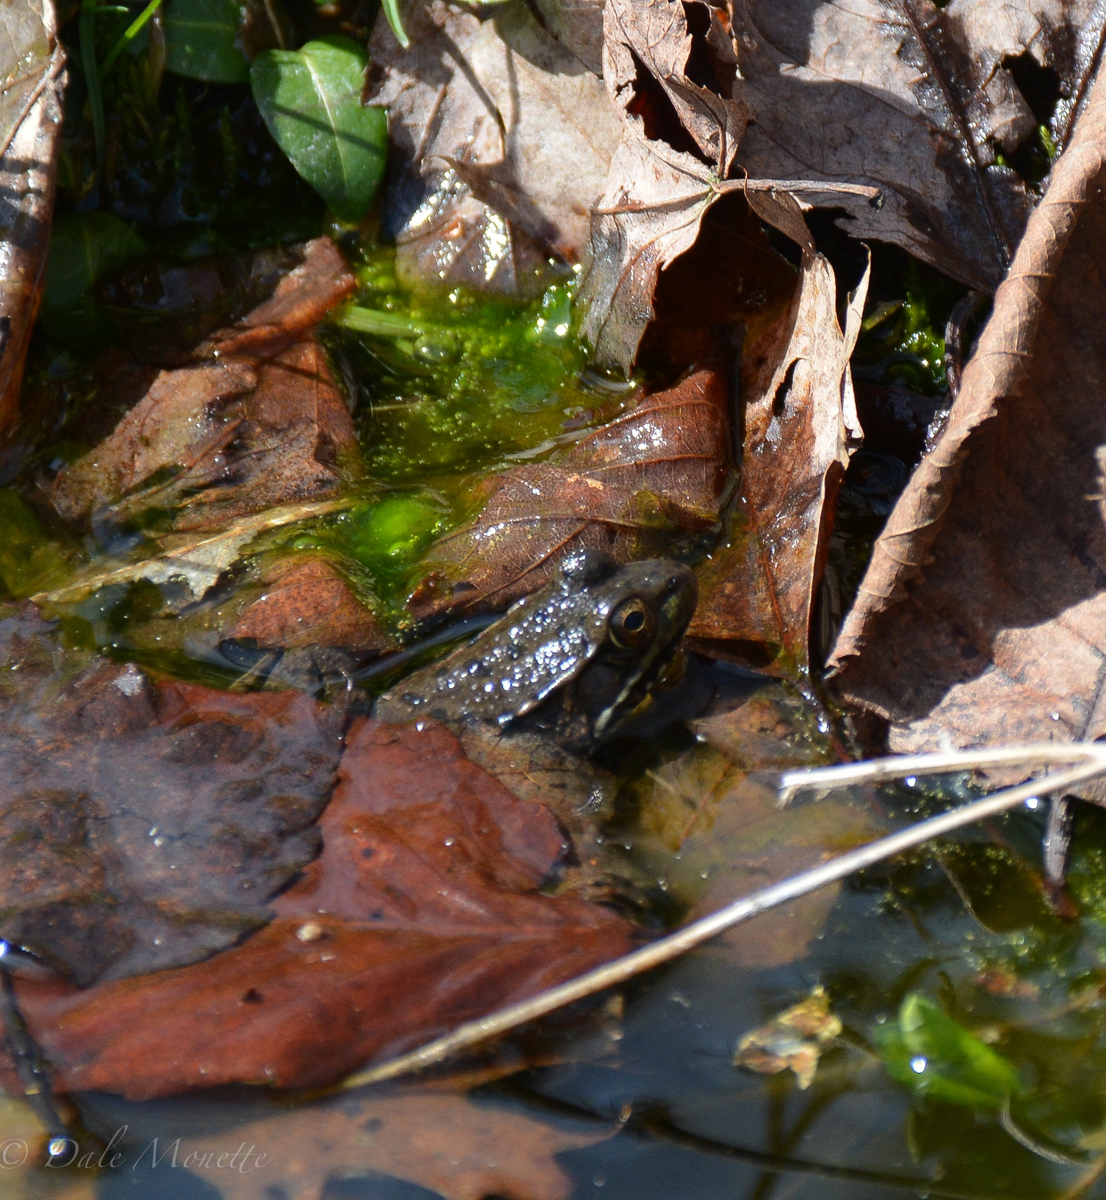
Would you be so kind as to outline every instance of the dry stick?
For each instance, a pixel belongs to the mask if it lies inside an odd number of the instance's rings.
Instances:
[[[838,881],[857,871],[968,825],[1012,809],[1026,799],[1062,789],[1106,772],[1106,743],[1044,744],[995,749],[907,756],[786,773],[780,779],[781,804],[800,790],[831,791],[851,783],[869,783],[905,777],[1003,766],[1081,762],[1076,766],[991,795],[915,824],[750,895],[651,944],[524,1001],[465,1024],[414,1051],[352,1074],[340,1086],[347,1089],[374,1083],[432,1066],[458,1053],[663,964],[756,915]]]

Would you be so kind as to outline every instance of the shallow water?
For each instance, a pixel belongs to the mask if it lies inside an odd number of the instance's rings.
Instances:
[[[134,1105],[104,1094],[75,1097],[88,1136],[70,1169],[0,1172],[0,1195],[179,1197],[460,1197],[807,1198],[916,1195],[1021,1198],[1106,1195],[1099,1173],[1106,1139],[1106,815],[1087,809],[1077,819],[1069,912],[1057,916],[1040,880],[1040,807],[928,850],[708,945],[614,997],[557,1018],[462,1067],[471,1091],[444,1077],[305,1100],[244,1090]],[[547,453],[619,412],[630,393],[587,371],[567,315],[574,280],[566,276],[528,307],[456,296],[419,305],[396,284],[387,250],[364,255],[360,307],[410,320],[412,330],[373,335],[334,329],[326,335],[339,372],[351,382],[365,455],[365,473],[348,485],[349,509],[296,528],[270,550],[326,549],[402,634],[401,602],[425,545],[470,511],[472,481],[484,472]],[[798,868],[786,853],[820,855],[969,794],[958,781],[925,796],[907,788],[797,805],[751,833],[734,814],[771,790],[771,773],[734,776],[725,755],[681,729],[620,745],[606,760],[623,775],[622,807],[610,832],[652,874],[657,916],[674,920]],[[55,587],[121,552],[119,545],[69,535],[34,505],[42,474],[91,445],[111,424],[112,400],[88,385],[88,364],[103,345],[60,341],[58,320],[45,325],[28,372],[30,398],[55,418],[52,431],[28,429],[25,459],[1,495],[0,574],[7,599]],[[172,674],[226,686],[233,668],[196,657],[188,638],[174,634],[150,585],[122,585],[55,609],[69,641]],[[764,1076],[733,1065],[736,1042],[822,985],[842,1025],[805,1090],[791,1070]],[[794,763],[810,763],[817,720],[797,694],[715,666],[716,710],[755,698],[792,712]],[[847,583],[888,498],[868,476],[849,492],[837,566]],[[931,1001],[950,1020],[930,1031],[934,1052],[912,1056],[906,1082],[890,1073],[903,1000]],[[15,1102],[0,1111],[0,1166],[16,1168],[28,1121]],[[137,315],[116,304],[111,336],[126,344]],[[216,628],[219,613],[179,619],[182,629]],[[985,1103],[968,1103],[952,1084],[982,1092]],[[1005,1070],[1017,1081],[995,1100]]]

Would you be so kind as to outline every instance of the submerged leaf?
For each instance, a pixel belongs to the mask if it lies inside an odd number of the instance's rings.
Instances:
[[[546,584],[562,555],[575,547],[601,548],[623,562],[671,551],[672,539],[702,534],[715,526],[727,482],[727,441],[726,392],[721,372],[709,367],[693,373],[676,387],[645,397],[619,417],[582,438],[567,454],[545,463],[525,465],[485,481],[479,489],[484,508],[473,522],[445,536],[430,549],[424,562],[427,573],[408,606],[417,617],[437,616],[447,612],[498,609]]]
[[[249,69],[253,94],[269,130],[301,176],[315,189],[340,219],[353,224],[363,218],[384,174],[386,151],[387,123],[383,111],[360,104],[362,78],[368,59],[364,49],[348,39],[335,37],[306,43],[300,50],[270,50],[258,56]]]
[[[265,592],[248,604],[225,633],[225,637],[248,641],[260,648],[292,648],[316,645],[343,647],[353,650],[380,650],[392,648],[397,643],[372,612],[362,604],[348,582],[325,557],[298,555],[279,560],[263,580]]]
[[[206,957],[270,918],[264,902],[317,853],[319,838],[313,824],[334,781],[344,715],[295,692],[236,695],[171,681],[154,683],[140,669],[64,650],[32,608],[0,610],[0,659],[5,665],[0,698],[0,937],[28,947],[80,983],[150,971]]]
[[[276,1112],[233,1127],[233,1136],[244,1145],[280,1147],[280,1154],[268,1154],[265,1164],[250,1163],[251,1170],[227,1172],[218,1182],[223,1200],[271,1200],[275,1192],[306,1198],[326,1195],[327,1185],[371,1175],[373,1187],[387,1187],[378,1177],[393,1176],[448,1200],[482,1200],[489,1196],[517,1197],[521,1200],[569,1200],[575,1184],[557,1156],[596,1144],[612,1135],[615,1127],[588,1116],[541,1113],[452,1091],[414,1088],[384,1096],[376,1090]],[[181,1142],[181,1161],[216,1161],[227,1145],[228,1133],[221,1129],[217,1134],[192,1136]]]
[[[608,909],[570,898],[541,895],[537,890],[565,852],[556,822],[544,807],[518,800],[463,756],[456,738],[431,722],[401,728],[360,719],[348,735],[338,788],[319,822],[325,849],[298,881],[271,903],[276,919],[242,944],[204,963],[80,990],[28,980],[19,984],[20,1006],[65,1089],[102,1089],[140,1098],[234,1082],[303,1087],[328,1083],[372,1058],[397,1053],[470,1019],[571,977],[629,949],[629,925]]]
[[[910,993],[903,999],[896,1026],[884,1026],[876,1034],[885,1066],[892,1077],[919,1093],[950,1103],[975,1108],[994,1109],[1003,1107],[1019,1087],[1017,1072],[1012,1063],[962,1027],[933,1002],[918,993]]]
[[[799,695],[786,685],[776,683],[741,702],[723,701],[713,712],[691,723],[697,744],[645,774],[635,788],[638,810],[628,836],[658,876],[664,877],[669,894],[688,907],[688,921],[707,916],[732,901],[820,864],[828,857],[880,836],[886,829],[869,797],[834,796],[810,804],[779,807],[777,787],[779,771],[799,764],[816,765],[835,761],[834,746],[817,728],[815,716]],[[726,932],[718,943],[733,962],[749,968],[773,967],[803,958],[837,901],[839,885],[818,891]]]

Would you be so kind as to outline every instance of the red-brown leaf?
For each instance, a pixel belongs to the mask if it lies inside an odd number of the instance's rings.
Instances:
[[[826,553],[835,497],[851,454],[860,438],[848,361],[858,331],[864,291],[850,307],[844,334],[836,321],[836,279],[826,259],[807,254],[791,305],[771,328],[746,351],[742,384],[745,401],[745,433],[739,498],[728,543],[718,548],[700,572],[700,603],[689,633],[730,657],[774,673],[793,674],[806,668],[812,613]]]
[[[196,349],[194,365],[160,373],[147,393],[98,447],[59,474],[54,487],[53,504],[67,518],[85,520],[96,514],[124,522],[151,508],[176,510],[175,527],[180,530],[220,530],[228,521],[278,505],[321,499],[339,488],[336,464],[358,453],[353,422],[321,349],[310,334],[311,327],[352,289],[355,281],[332,242],[320,238],[307,246],[303,264],[282,280],[273,296],[232,329],[220,332]]]
[[[354,650],[383,650],[395,646],[394,637],[359,600],[348,582],[328,559],[318,556],[281,558],[265,578],[265,592],[249,603],[225,633],[226,638],[251,639],[259,648],[291,648],[315,645],[342,647]]]
[[[711,366],[697,371],[674,388],[646,397],[622,416],[586,436],[558,461],[523,466],[486,481],[482,490],[487,499],[477,519],[439,541],[427,555],[428,576],[410,606],[419,617],[447,612],[499,609],[545,584],[563,553],[579,546],[606,550],[622,562],[671,551],[673,539],[710,530],[717,519],[727,480],[727,395],[722,373]]]
[[[326,1083],[374,1057],[388,1056],[625,952],[630,927],[613,912],[582,901],[542,895],[535,889],[556,865],[565,849],[555,820],[542,806],[521,801],[464,758],[455,737],[436,725],[399,727],[361,720],[349,734],[337,791],[321,820],[325,851],[273,905],[277,919],[243,944],[202,964],[79,990],[30,982],[19,984],[20,1004],[65,1089],[103,1089],[141,1098],[236,1081],[306,1087]]]

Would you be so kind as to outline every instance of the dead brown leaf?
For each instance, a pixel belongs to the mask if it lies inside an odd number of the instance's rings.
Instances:
[[[349,733],[337,790],[319,822],[325,849],[298,882],[271,903],[276,919],[242,944],[203,963],[79,990],[29,981],[19,983],[20,1005],[65,1090],[101,1089],[141,1098],[235,1082],[301,1087],[325,1084],[376,1057],[387,1057],[623,953],[629,946],[629,925],[611,911],[582,901],[537,892],[565,850],[556,822],[543,806],[521,802],[464,757],[455,738],[435,723],[401,727],[360,720]]]
[[[249,603],[225,632],[226,638],[249,639],[260,648],[290,648],[314,645],[332,646],[364,651],[392,649],[396,644],[395,639],[358,597],[349,583],[326,557],[314,555],[280,558],[263,579],[264,592]]]
[[[578,546],[605,550],[622,562],[671,552],[673,538],[704,533],[715,526],[727,482],[728,429],[726,388],[721,371],[708,366],[693,373],[676,387],[645,397],[619,417],[582,438],[566,455],[552,462],[525,465],[483,482],[479,491],[485,502],[478,518],[435,543],[424,560],[427,573],[409,606],[417,617],[437,616],[448,612],[499,609],[545,584],[563,553]]]
[[[552,252],[571,264],[581,260],[588,243],[590,210],[600,192],[618,136],[618,124],[601,83],[570,51],[544,31],[525,6],[505,6],[489,21],[439,0],[413,5],[407,19],[412,46],[402,51],[382,16],[371,42],[373,70],[384,75],[373,89],[372,102],[388,107],[391,161],[384,221],[398,244],[397,270],[408,283],[447,289],[457,285],[510,294],[529,294],[546,275],[545,259]]]
[[[182,1141],[178,1161],[217,1161],[230,1142],[269,1148],[265,1165],[240,1173],[218,1172],[222,1200],[269,1200],[277,1192],[288,1200],[322,1200],[328,1181],[383,1174],[409,1181],[450,1200],[481,1200],[492,1195],[521,1200],[568,1200],[574,1183],[556,1160],[558,1154],[596,1144],[612,1135],[613,1128],[590,1118],[544,1115],[542,1119],[516,1108],[475,1101],[462,1094],[409,1089],[390,1094],[373,1091],[265,1117],[223,1133]],[[195,1173],[204,1176],[202,1164]]]
[[[0,272],[0,440],[8,433],[16,422],[26,352],[42,293],[57,166],[57,142],[61,129],[61,96],[65,85],[64,54],[56,42],[56,17],[52,0],[25,0],[7,7],[0,33],[0,188],[5,199],[0,214],[0,246],[3,262]]]
[[[740,704],[727,703],[716,712],[691,723],[699,744],[646,774],[635,790],[640,812],[627,835],[665,881],[670,894],[689,906],[689,921],[710,914],[730,902],[823,862],[826,858],[880,835],[884,829],[870,805],[839,796],[807,805],[779,808],[777,786],[779,772],[800,764],[814,766],[834,761],[834,750],[805,701],[786,685],[772,684]],[[838,887],[821,890],[724,933],[718,944],[742,966],[765,969],[802,958],[836,902]]]
[[[249,314],[239,325],[215,335],[197,348],[195,365],[160,373],[143,399],[128,413],[104,442],[57,476],[52,496],[56,509],[67,519],[128,522],[148,510],[170,510],[176,530],[221,531],[228,521],[273,507],[326,498],[339,487],[338,465],[356,456],[356,437],[348,408],[332,377],[323,352],[309,333],[313,325],[352,290],[355,281],[333,243],[324,238],[307,244],[302,265],[283,279],[272,299]]]
[[[1106,733],[1103,665],[1106,661],[1106,528],[1103,510],[1103,379],[1106,375],[1106,348],[1101,333],[1106,294],[1101,267],[1106,253],[1106,77],[1100,76],[1024,238],[969,365],[944,434],[931,454],[920,463],[889,520],[832,657],[839,690],[850,700],[891,720],[890,743],[896,751],[1044,740],[1090,740]]]
[[[726,177],[745,124],[745,107],[728,98],[735,61],[727,40],[716,37],[694,41],[688,25],[688,12],[712,30],[721,18],[716,10],[694,0],[686,5],[660,0],[608,0],[605,9],[604,73],[610,97],[622,119],[621,137],[592,220],[591,261],[579,294],[584,313],[581,332],[593,347],[598,363],[630,371],[641,337],[653,315],[653,296],[660,271],[695,244],[703,216],[719,194],[715,185]],[[693,44],[716,74],[716,91],[691,81],[687,75]]]
[[[1049,71],[1059,98],[1051,122],[1053,140],[1062,146],[1099,56],[1103,29],[1102,12],[1089,0],[955,0],[945,5],[923,0],[831,0],[791,3],[733,0],[731,37],[741,67],[732,92],[751,116],[736,162],[753,176],[871,183],[881,189],[882,207],[845,195],[827,201],[848,211],[845,226],[852,235],[891,241],[968,285],[990,292],[1002,280],[1036,196],[1000,157],[1012,158],[1049,114],[1034,114],[1019,85],[1048,86]]]
[[[237,695],[172,681],[153,682],[134,665],[118,665],[63,648],[32,607],[0,609],[0,659],[5,663],[0,703],[0,936],[25,945],[80,983],[126,976],[205,958],[270,919],[264,903],[319,851],[319,834],[313,824],[334,782],[345,715],[295,692]]]
[[[762,1074],[776,1074],[790,1068],[796,1075],[799,1088],[804,1091],[813,1082],[821,1053],[842,1031],[842,1022],[831,1010],[823,987],[819,985],[803,1000],[780,1013],[770,1021],[742,1036],[735,1050],[733,1058],[734,1064]]]
[[[604,0],[536,0],[536,6],[546,30],[580,60],[594,74],[602,78]]]
[[[832,526],[835,499],[850,458],[861,438],[848,362],[858,334],[867,284],[866,275],[848,306],[845,331],[839,327],[836,312],[837,285],[828,261],[808,251],[804,257],[792,302],[776,322],[746,350],[742,368],[742,391],[745,398],[745,431],[738,499],[727,543],[715,549],[700,571],[701,599],[689,634],[714,650],[775,674],[800,674],[808,665],[812,618]]]

